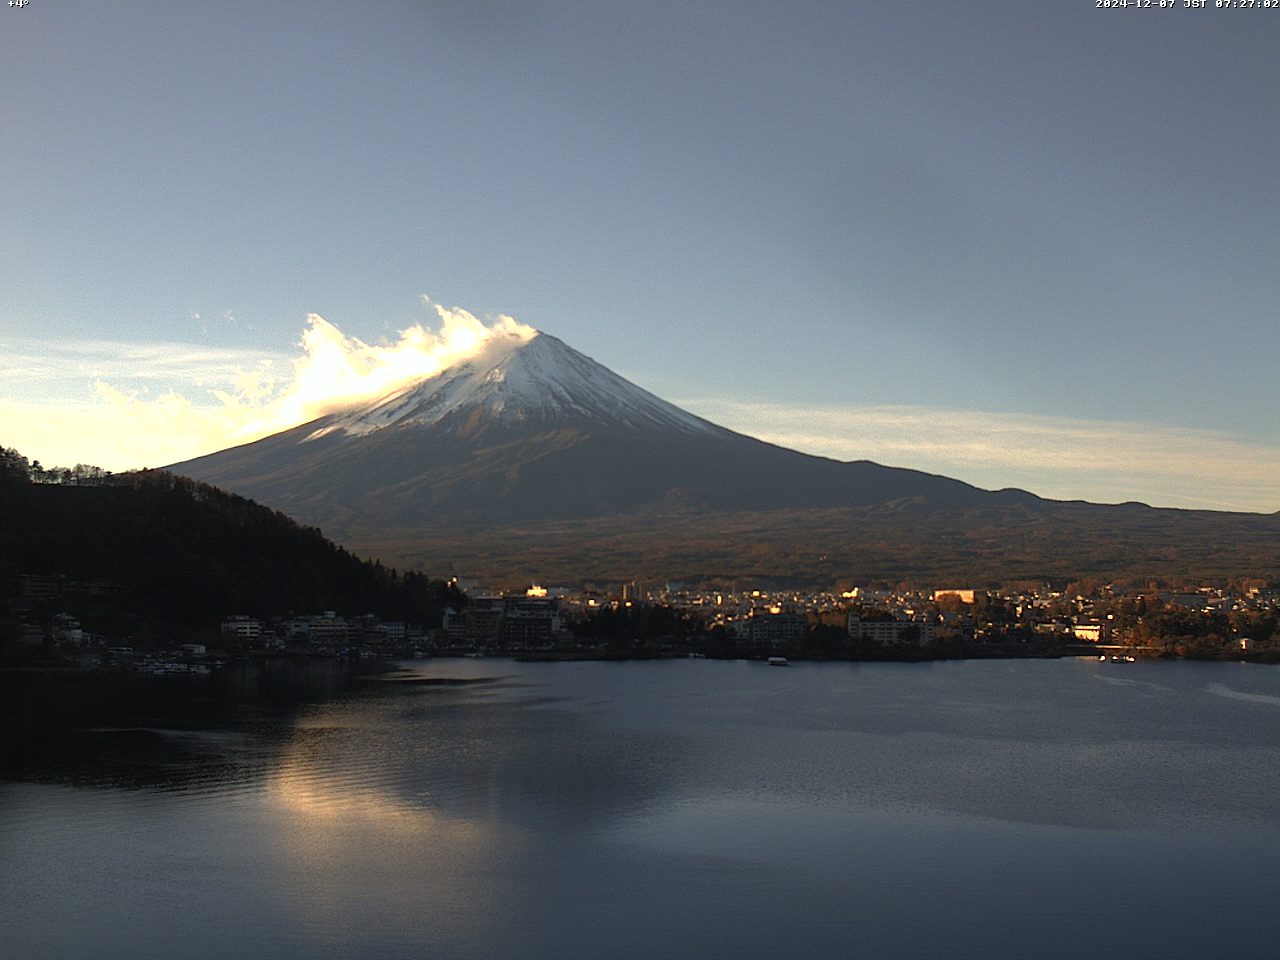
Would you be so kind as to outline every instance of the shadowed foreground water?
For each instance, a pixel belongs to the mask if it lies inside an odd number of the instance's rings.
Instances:
[[[1280,668],[1231,664],[1058,661],[792,665],[708,661],[524,664],[503,660],[418,661],[387,677],[354,677],[317,663],[188,687],[149,687],[145,696],[96,686],[7,685],[0,790],[0,920],[6,957],[518,958],[533,957],[1242,957],[1274,954],[1280,927],[1269,902],[1280,881]]]

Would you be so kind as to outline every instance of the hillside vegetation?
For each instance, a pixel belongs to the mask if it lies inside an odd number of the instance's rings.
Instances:
[[[226,614],[247,613],[263,617],[332,609],[349,614],[372,612],[385,617],[437,626],[444,604],[457,599],[450,588],[419,573],[400,574],[376,562],[366,562],[328,540],[318,529],[303,527],[287,517],[244,498],[189,479],[158,472],[78,478],[56,483],[34,482],[26,460],[10,449],[0,459],[0,602],[11,608],[20,599],[23,575],[64,577],[69,587],[57,606],[81,617],[87,628],[115,635],[213,629]]]
[[[1024,504],[946,509],[908,500],[871,507],[737,512],[692,511],[561,521],[531,519],[497,528],[474,527],[365,528],[352,531],[343,541],[356,552],[380,556],[397,565],[474,576],[493,583],[529,581],[617,583],[635,579],[730,584],[834,586],[883,582],[928,587],[943,585],[995,586],[1010,581],[1063,582],[1090,578],[1187,583],[1224,581],[1235,577],[1280,577],[1280,516],[1157,509],[1138,504],[1106,505],[1038,500]]]

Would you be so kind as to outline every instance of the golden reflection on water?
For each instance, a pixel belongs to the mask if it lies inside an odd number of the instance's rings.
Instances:
[[[445,833],[453,840],[475,841],[484,831],[483,825],[475,821],[447,817],[434,810],[397,798],[389,797],[375,788],[352,783],[347,780],[332,782],[321,778],[303,761],[286,756],[278,770],[268,780],[263,791],[272,803],[301,827],[326,827],[326,836],[338,836],[342,826],[377,831],[395,831],[400,837],[439,837]]]
[[[274,848],[272,859],[280,875],[278,889],[287,891],[289,916],[315,936],[332,943],[348,943],[356,931],[374,925],[382,938],[426,944],[449,941],[482,923],[501,901],[501,871],[494,865],[501,848],[496,822],[449,815],[434,806],[425,791],[402,778],[387,779],[386,745],[379,743],[376,732],[363,730],[369,718],[357,714],[327,718],[324,730],[350,732],[353,727],[370,738],[367,762],[351,765],[349,756],[335,756],[314,736],[315,724],[301,719],[261,791],[270,827],[262,835]]]

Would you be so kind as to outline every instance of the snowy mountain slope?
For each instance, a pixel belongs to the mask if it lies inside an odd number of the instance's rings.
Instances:
[[[537,333],[529,340],[517,333],[495,335],[478,355],[425,380],[404,386],[384,397],[333,416],[305,438],[311,440],[336,432],[358,437],[393,426],[429,426],[451,418],[479,416],[487,424],[516,425],[534,423],[591,423],[616,428],[670,430],[697,435],[713,435],[721,429],[643,390],[549,334]]]
[[[340,537],[349,531],[465,524],[471,527],[652,513],[828,508],[913,502],[930,507],[1036,500],[1022,491],[987,492],[948,478],[861,461],[842,463],[769,444],[707,422],[643,390],[548,334],[494,337],[479,354],[432,377],[271,437],[173,466],[173,470],[253,498]]]
[[[436,571],[481,572],[495,579],[548,576],[570,580],[760,576],[816,582],[852,574],[896,579],[931,576],[947,581],[1131,573],[1257,573],[1280,539],[1279,519],[1047,501],[1018,490],[985,491],[948,478],[861,461],[843,463],[762,442],[704,421],[635,386],[549,335],[495,337],[473,358],[384,396],[261,440],[173,466],[172,470],[261,501],[365,553]]]

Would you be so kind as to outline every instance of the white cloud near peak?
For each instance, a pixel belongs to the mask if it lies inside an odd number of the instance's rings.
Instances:
[[[169,464],[248,442],[311,421],[336,408],[381,396],[404,384],[430,376],[478,352],[491,337],[502,335],[532,336],[537,332],[503,315],[486,324],[462,308],[449,308],[426,301],[441,322],[438,332],[417,324],[402,330],[392,344],[370,344],[346,335],[319,315],[310,314],[295,356],[175,343],[72,342],[38,346],[26,341],[0,344],[0,367],[8,374],[0,385],[0,442],[48,464],[92,463],[114,470]]]

